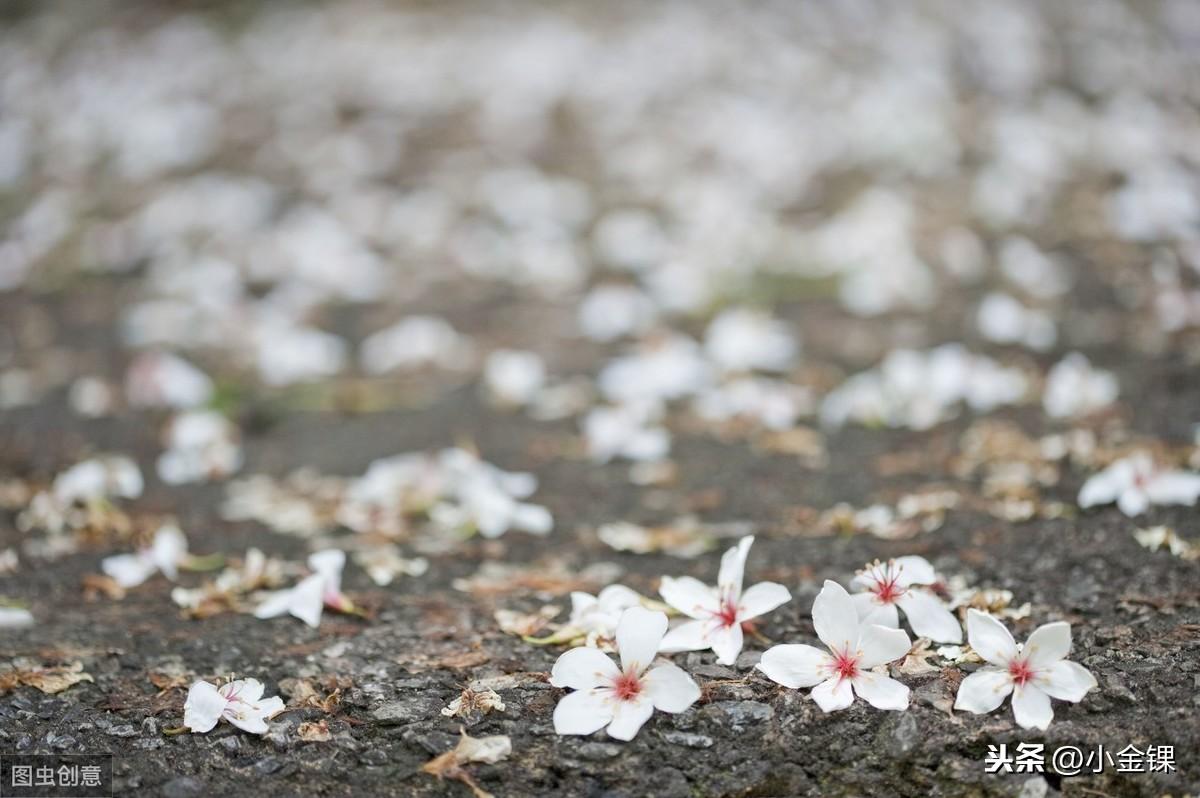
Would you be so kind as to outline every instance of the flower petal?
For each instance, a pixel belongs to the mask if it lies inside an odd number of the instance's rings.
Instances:
[[[654,705],[649,696],[642,694],[631,700],[617,700],[613,702],[613,718],[606,730],[609,736],[619,740],[626,741],[632,740],[645,722],[650,718],[654,710]]]
[[[849,707],[853,701],[853,693],[850,680],[839,677],[833,677],[819,684],[810,692],[813,699],[823,711],[827,713]]]
[[[768,612],[791,600],[791,595],[787,588],[781,584],[770,582],[764,582],[752,586],[743,593],[738,604],[738,613],[737,617],[739,622],[752,619]]]
[[[155,566],[160,570],[172,581],[176,580],[178,565],[187,555],[188,551],[186,538],[180,529],[171,523],[159,528],[154,537],[151,548],[151,559]]]
[[[658,710],[670,713],[683,712],[698,700],[701,694],[699,686],[688,674],[676,665],[667,663],[650,669],[643,678],[643,690]]]
[[[698,651],[705,650],[711,647],[710,632],[714,627],[713,622],[696,620],[682,623],[671,628],[664,637],[660,645],[660,651],[664,653],[674,653],[686,651]]]
[[[754,541],[754,536],[744,536],[739,540],[738,544],[725,552],[721,561],[718,578],[718,586],[723,593],[728,593],[736,597],[741,594],[745,564],[749,551]]]
[[[1064,660],[1060,660],[1051,664],[1042,671],[1036,680],[1036,685],[1051,697],[1072,702],[1079,702],[1087,692],[1097,686],[1097,681],[1089,671],[1077,663]]]
[[[191,732],[206,733],[216,726],[227,704],[226,700],[211,683],[204,681],[197,681],[190,687],[184,707],[184,724]]]
[[[723,665],[730,665],[734,664],[743,647],[744,639],[742,628],[737,622],[729,626],[718,626],[712,629],[708,635],[712,650],[717,654],[717,663]]]
[[[269,592],[266,597],[255,610],[254,615],[258,619],[267,619],[277,617],[288,612],[291,606],[294,589],[281,590]]]
[[[910,626],[917,635],[937,642],[958,644],[962,643],[962,631],[959,621],[945,606],[938,597],[926,590],[918,588],[907,590],[896,602],[904,612]]]
[[[264,684],[253,678],[232,681],[221,687],[219,691],[226,700],[232,700],[236,699],[251,704],[255,704],[260,700],[265,690]]]
[[[111,577],[123,588],[130,588],[142,584],[156,572],[157,568],[149,559],[136,554],[122,554],[104,558],[101,563],[101,568],[105,574]]]
[[[225,716],[233,725],[249,733],[263,735],[269,730],[266,718],[263,713],[252,707],[234,704],[229,704]]]
[[[313,628],[318,628],[321,619],[324,603],[324,595],[328,584],[324,575],[316,572],[302,580],[291,590],[290,600],[288,610],[291,615],[300,619]]]
[[[812,614],[815,630],[820,640],[832,650],[844,650],[850,648],[855,642],[858,636],[858,616],[852,600],[842,586],[830,580],[826,580],[822,589],[814,601]]]
[[[1093,506],[1112,503],[1133,482],[1133,473],[1131,468],[1124,460],[1118,462],[1089,478],[1083,485],[1077,498],[1077,502],[1081,508],[1085,509]]]
[[[1048,727],[1053,718],[1053,713],[1048,695],[1036,686],[1028,683],[1014,687],[1012,704],[1016,721],[1022,728],[1036,728],[1044,730]]]
[[[1148,482],[1145,489],[1150,501],[1156,504],[1165,505],[1195,505],[1200,497],[1200,474],[1196,474],[1179,471],[1167,471],[1160,473]]]
[[[589,735],[610,723],[613,717],[613,705],[615,701],[610,688],[593,688],[574,692],[563,697],[555,707],[553,718],[556,733],[562,735]]]
[[[861,671],[852,681],[853,689],[856,694],[878,709],[887,710],[904,710],[909,706],[910,691],[908,687],[886,675],[868,671]]]
[[[619,620],[615,636],[623,671],[642,672],[652,662],[658,651],[668,626],[668,621],[665,613],[646,609],[640,606],[629,608],[623,612]]]
[[[984,714],[995,710],[1013,690],[1013,682],[1008,672],[999,668],[985,667],[965,677],[960,685],[953,709],[963,710],[976,714]]]
[[[899,616],[896,604],[892,603],[883,604],[875,602],[870,611],[864,616],[860,616],[860,626],[871,624],[883,626],[889,628],[899,628]]]
[[[346,557],[344,551],[337,549],[326,549],[311,554],[308,559],[308,566],[316,574],[320,574],[323,578],[330,593],[340,593],[341,576],[345,565]]]
[[[1134,517],[1143,513],[1149,508],[1150,500],[1147,494],[1143,489],[1136,487],[1131,487],[1122,492],[1117,499],[1118,508],[1127,516]]]
[[[904,656],[911,648],[911,642],[907,634],[902,630],[869,624],[861,627],[856,647],[857,651],[860,652],[858,664],[861,669],[867,669],[896,660]]]
[[[772,680],[779,684],[792,689],[815,686],[828,676],[827,668],[833,660],[827,653],[812,646],[801,644],[783,644],[774,646],[764,652],[756,667]]]
[[[878,608],[884,606],[873,592],[870,592],[864,587],[862,592],[851,593],[851,599],[854,604],[860,622]],[[859,585],[864,585],[864,581],[861,576],[856,576],[852,582],[852,586]]]
[[[705,619],[718,610],[720,603],[719,598],[715,590],[692,577],[687,576],[676,578],[664,576],[661,581],[659,592],[666,603],[683,614],[695,619]]]
[[[1064,659],[1071,649],[1071,632],[1069,623],[1059,621],[1040,626],[1032,632],[1022,649],[1022,654],[1027,660],[1030,666],[1036,670],[1047,667],[1051,664]]]
[[[1008,630],[999,620],[988,614],[972,608],[968,610],[967,624],[968,640],[972,648],[986,661],[997,666],[1006,667],[1011,659],[1017,654],[1016,644]]]
[[[529,503],[518,503],[515,508],[512,520],[512,529],[536,535],[547,535],[553,528],[553,516],[545,506]]]
[[[935,570],[930,562],[922,557],[914,555],[896,557],[893,561],[893,567],[897,573],[897,584],[903,587],[914,585],[927,585],[936,583],[938,579]]]
[[[584,646],[571,649],[559,656],[552,669],[550,682],[554,687],[582,690],[611,685],[612,680],[620,676],[620,670],[609,656],[597,649]]]

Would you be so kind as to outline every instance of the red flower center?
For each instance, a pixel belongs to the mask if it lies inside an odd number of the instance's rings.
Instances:
[[[859,672],[857,655],[846,652],[839,652],[834,654],[833,670],[835,674],[844,679],[852,679],[857,676]]]
[[[1009,670],[1010,676],[1015,684],[1022,685],[1034,678],[1034,672],[1026,660],[1013,660],[1009,665]]]
[[[737,617],[738,613],[736,604],[731,599],[723,599],[720,608],[715,614],[715,618],[725,627],[732,627],[737,621]]]
[[[631,700],[637,696],[642,690],[642,684],[639,676],[634,672],[630,671],[621,673],[614,681],[613,686],[616,697],[620,700]]]
[[[902,586],[898,585],[898,574],[893,574],[888,572],[883,578],[876,582],[875,592],[877,597],[881,603],[892,603],[902,596],[905,590]]]

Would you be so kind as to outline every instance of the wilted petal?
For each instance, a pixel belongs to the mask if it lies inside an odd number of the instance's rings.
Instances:
[[[800,644],[785,644],[773,646],[764,653],[756,667],[772,680],[786,687],[793,688],[811,687],[819,683],[828,676],[827,666],[833,661],[828,654],[812,646]]]
[[[910,691],[908,687],[888,676],[870,671],[862,671],[852,681],[854,692],[873,706],[883,710],[903,710],[908,707]]]
[[[694,578],[686,576],[677,578],[664,576],[661,581],[659,592],[666,603],[683,614],[696,619],[706,619],[718,610],[720,602],[715,590]]]
[[[730,665],[735,663],[738,655],[741,651],[744,641],[742,627],[737,623],[727,626],[717,626],[710,631],[708,636],[712,650],[717,654],[717,664]]]
[[[853,701],[853,693],[850,680],[839,677],[832,677],[814,687],[811,693],[813,699],[823,711],[827,713],[849,707]]]
[[[617,700],[613,702],[612,721],[606,729],[608,735],[616,739],[625,741],[632,740],[642,726],[651,716],[654,710],[654,705],[650,697],[643,693],[632,700]]]
[[[215,727],[225,709],[227,701],[213,684],[203,681],[197,681],[190,687],[184,707],[184,725],[192,732],[206,733]]]
[[[964,678],[959,687],[954,708],[978,714],[988,713],[996,709],[1013,690],[1013,683],[1008,671],[989,667],[984,667]]]
[[[938,581],[935,569],[925,558],[913,555],[899,557],[893,560],[893,567],[899,572],[896,580],[898,585],[905,587],[912,585],[924,585],[933,584]]]
[[[553,716],[555,731],[561,735],[586,735],[591,734],[610,723],[613,717],[613,705],[615,701],[610,688],[593,688],[574,692],[563,697],[556,706]]]
[[[1022,654],[1034,669],[1041,669],[1065,658],[1071,649],[1071,632],[1069,623],[1059,621],[1040,626],[1030,635],[1022,649]]]
[[[826,580],[822,589],[814,601],[812,614],[815,630],[820,640],[832,650],[845,650],[854,644],[858,635],[858,615],[853,602],[848,594],[842,586],[830,580]]]
[[[1036,686],[1027,682],[1027,684],[1015,686],[1013,693],[1012,704],[1016,721],[1022,728],[1036,728],[1044,730],[1048,727],[1053,718],[1053,713],[1048,695]]]
[[[987,662],[1006,668],[1009,662],[1017,653],[1016,644],[1006,627],[998,620],[986,613],[969,608],[967,620],[968,641],[972,648]]]
[[[1064,660],[1050,663],[1039,675],[1036,685],[1051,697],[1073,702],[1078,702],[1092,689],[1097,685],[1096,679],[1088,670],[1076,663]]]
[[[700,689],[694,680],[680,668],[673,664],[663,664],[650,669],[643,678],[643,687],[646,694],[658,710],[671,713],[683,712],[700,698]]]
[[[583,690],[610,685],[612,680],[620,676],[620,670],[610,657],[597,649],[584,646],[571,649],[562,654],[555,663],[552,669],[550,683],[556,687]]]
[[[661,612],[648,610],[639,606],[627,609],[622,614],[616,630],[616,641],[622,664],[622,670],[641,672],[652,662],[658,651],[668,625],[667,616]]]
[[[898,600],[898,605],[904,612],[910,626],[917,635],[937,642],[958,644],[962,642],[962,630],[958,620],[935,595],[923,589],[909,589]]]
[[[911,642],[907,634],[902,630],[871,624],[861,626],[856,648],[860,653],[859,668],[867,669],[896,660],[907,654],[911,647]]]
[[[787,602],[791,599],[791,595],[787,588],[780,584],[771,582],[764,582],[752,586],[744,592],[738,605],[738,621],[744,621],[752,619],[768,612]]]
[[[718,586],[723,591],[729,591],[732,595],[737,596],[741,594],[746,559],[754,540],[754,536],[745,536],[739,540],[738,544],[725,552],[721,561],[718,578]]]
[[[101,563],[101,567],[104,573],[112,578],[123,588],[130,588],[142,584],[156,572],[157,568],[150,559],[139,554],[122,554],[104,558]]]
[[[714,624],[708,621],[702,621],[696,620],[683,623],[671,628],[664,637],[660,645],[660,651],[664,653],[674,653],[686,651],[698,651],[710,648],[711,644],[709,633],[714,628]]]

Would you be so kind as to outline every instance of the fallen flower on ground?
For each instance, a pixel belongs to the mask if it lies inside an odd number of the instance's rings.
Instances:
[[[743,592],[742,587],[746,557],[754,540],[754,536],[745,536],[723,555],[716,588],[711,587],[692,577],[663,577],[660,592],[665,602],[693,620],[674,627],[664,638],[662,648],[663,652],[673,652],[711,649],[718,655],[717,663],[727,665],[734,664],[743,646],[743,624],[789,601],[792,596],[782,584],[768,582],[756,584]]]
[[[207,681],[197,681],[191,685],[184,707],[184,726],[193,733],[205,733],[213,729],[222,718],[241,729],[254,734],[265,734],[268,729],[267,721],[284,709],[284,702],[279,696],[262,699],[265,688],[257,679],[238,679],[217,687]]]
[[[255,617],[262,619],[272,618],[287,613],[302,620],[311,627],[317,628],[325,606],[343,613],[354,613],[357,609],[351,600],[340,591],[341,576],[345,563],[345,553],[338,549],[328,549],[311,554],[307,563],[314,573],[302,580],[292,588],[271,593],[255,611]]]
[[[829,649],[828,653],[809,645],[799,644],[777,645],[766,651],[756,667],[772,680],[788,688],[813,687],[812,698],[826,713],[849,707],[856,694],[878,709],[905,710],[909,703],[909,688],[875,668],[903,657],[910,649],[910,639],[902,630],[860,622],[854,602],[848,593],[837,583],[827,580],[813,604],[812,616],[818,638]]]
[[[667,616],[663,613],[633,606],[622,614],[615,634],[621,661],[620,668],[607,656],[595,648],[582,647],[569,650],[560,656],[553,667],[550,681],[553,686],[575,690],[559,702],[554,713],[555,732],[562,735],[589,735],[606,726],[610,737],[626,741],[631,740],[656,709],[670,713],[682,713],[700,698],[700,688],[690,676],[674,664],[661,664],[650,669],[667,629]]]
[[[460,741],[454,749],[439,755],[422,766],[421,771],[440,779],[446,777],[459,780],[469,787],[477,798],[493,798],[492,794],[480,788],[466,771],[462,770],[463,765],[474,763],[494,764],[508,757],[512,750],[511,739],[505,735],[495,735],[473,739],[460,727]]]
[[[1200,495],[1200,474],[1163,468],[1156,465],[1152,457],[1143,451],[1129,457],[1118,460],[1086,481],[1079,492],[1078,503],[1082,509],[1115,502],[1124,514],[1131,517],[1142,514],[1152,505],[1195,505]]]
[[[941,643],[962,643],[962,632],[959,622],[936,595],[920,586],[934,584],[939,581],[933,567],[927,560],[918,556],[904,556],[884,562],[876,561],[857,573],[851,585],[861,591],[852,595],[861,623],[874,623],[893,628],[899,628],[898,610],[903,610],[910,626],[917,635]]]
[[[188,559],[187,539],[175,524],[165,524],[157,530],[150,546],[140,549],[137,553],[109,556],[102,561],[101,567],[105,574],[111,577],[123,588],[130,588],[141,584],[159,571],[172,581],[176,579],[179,566]]]
[[[1050,697],[1078,703],[1097,683],[1091,673],[1081,666],[1065,659],[1071,647],[1070,624],[1061,621],[1043,625],[1033,631],[1024,646],[1018,646],[1005,626],[990,615],[971,608],[967,618],[968,639],[972,649],[989,664],[968,676],[960,684],[954,707],[977,714],[993,712],[1011,693],[1014,716],[1020,727],[1046,730],[1053,718]]]

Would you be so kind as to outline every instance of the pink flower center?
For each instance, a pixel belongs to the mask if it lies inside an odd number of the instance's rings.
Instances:
[[[722,600],[720,608],[714,615],[723,627],[731,627],[737,623],[738,609],[736,603],[727,598]]]
[[[613,682],[613,689],[616,696],[619,700],[627,701],[633,699],[641,693],[642,689],[642,683],[637,673],[631,671],[627,671],[619,675]]]
[[[858,655],[847,652],[835,652],[832,668],[834,674],[843,679],[853,679],[859,674],[858,661]]]
[[[1034,671],[1030,666],[1026,660],[1013,660],[1009,665],[1009,673],[1012,680],[1016,685],[1022,685],[1034,678]]]
[[[898,585],[898,578],[899,574],[893,574],[890,570],[885,573],[883,578],[876,582],[874,591],[879,601],[885,604],[892,603],[902,596],[905,591],[904,587]]]

